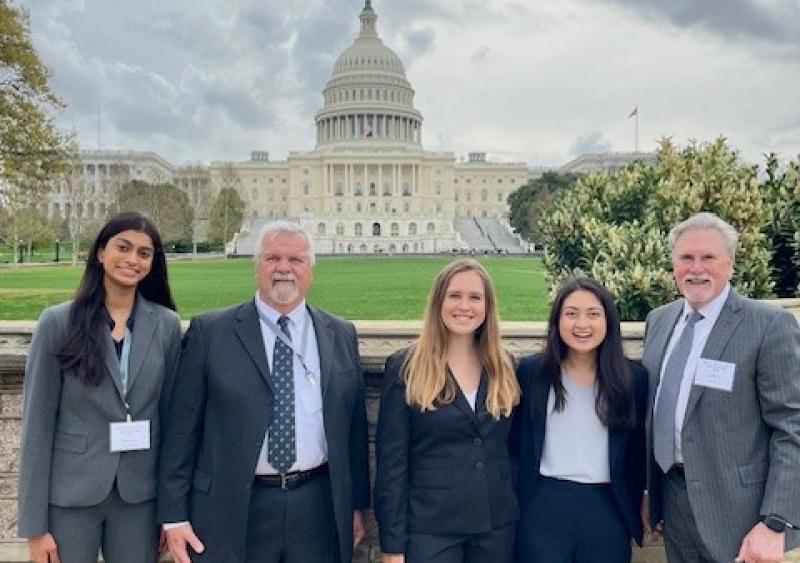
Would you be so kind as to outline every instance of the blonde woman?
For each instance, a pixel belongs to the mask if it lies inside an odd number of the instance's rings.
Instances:
[[[475,260],[459,260],[445,267],[436,278],[429,299],[420,339],[413,345],[392,355],[386,362],[377,435],[377,471],[375,504],[384,563],[463,562],[511,563],[513,556],[514,532],[518,511],[507,444],[513,407],[519,402],[520,393],[511,359],[501,346],[495,295],[487,271]]]

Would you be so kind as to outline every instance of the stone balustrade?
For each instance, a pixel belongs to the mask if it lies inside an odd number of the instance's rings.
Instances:
[[[25,363],[35,322],[17,321],[0,321],[0,563],[28,562],[25,542],[15,537],[16,521],[17,483],[19,464],[19,437],[21,428],[22,390]],[[367,385],[367,408],[372,440],[377,419],[380,382],[386,357],[398,348],[408,345],[416,338],[420,327],[420,321],[356,321],[362,365]],[[541,322],[506,322],[501,324],[504,343],[510,352],[519,357],[542,349],[547,326]],[[632,358],[641,358],[644,323],[623,323],[622,333],[626,352]],[[378,561],[377,537],[374,523],[371,518],[367,541],[357,554],[356,561]],[[644,548],[635,552],[634,561],[638,563],[665,561],[662,547],[658,544],[649,544]],[[800,299],[781,300],[780,304],[800,316]],[[800,562],[800,555],[795,555],[786,560]]]

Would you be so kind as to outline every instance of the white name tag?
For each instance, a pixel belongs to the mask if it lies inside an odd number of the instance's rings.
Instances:
[[[142,420],[142,421],[110,423],[110,452],[119,452],[141,450],[146,450],[150,449],[150,420]]]
[[[732,392],[736,364],[732,363],[700,358],[697,367],[694,380],[694,384],[704,386],[710,388]]]

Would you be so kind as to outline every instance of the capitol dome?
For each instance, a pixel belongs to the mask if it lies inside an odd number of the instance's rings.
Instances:
[[[405,70],[401,60],[390,48],[386,47],[377,35],[372,36],[368,35],[364,36],[360,35],[356,42],[339,56],[334,66],[332,78],[351,72],[366,71],[376,71],[394,73],[405,78]]]
[[[323,91],[324,106],[315,117],[317,129],[317,147],[345,144],[356,147],[371,147],[379,145],[421,147],[421,130],[422,116],[413,106],[414,91],[406,78],[404,66],[397,54],[383,44],[377,33],[377,15],[373,9],[370,0],[366,0],[364,8],[359,17],[362,28],[353,45],[346,49],[336,60],[332,74]]]

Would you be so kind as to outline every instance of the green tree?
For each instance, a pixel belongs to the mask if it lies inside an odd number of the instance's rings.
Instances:
[[[34,207],[28,207],[19,211],[17,218],[17,233],[27,255],[29,262],[32,258],[33,247],[37,245],[53,241],[58,229],[58,224],[57,220],[50,220],[45,213],[41,209]]]
[[[42,203],[53,186],[56,177],[63,169],[70,151],[67,138],[54,125],[54,115],[63,108],[63,104],[51,90],[49,84],[50,74],[41,61],[30,40],[28,16],[22,8],[14,7],[6,0],[0,0],[0,158],[2,165],[0,184],[0,200],[10,215],[8,238],[13,241],[15,254],[20,233],[17,222],[22,210],[37,207]]]
[[[237,190],[231,187],[225,187],[220,190],[212,200],[210,207],[209,220],[209,237],[211,241],[218,242],[225,244],[241,229],[243,222],[245,205]]]
[[[510,194],[508,200],[510,211],[509,221],[515,232],[527,240],[533,242],[538,242],[542,239],[538,224],[543,209],[547,208],[553,199],[559,192],[571,188],[580,176],[570,173],[564,174],[552,171],[547,171],[540,177],[529,182]]]
[[[754,297],[771,296],[774,285],[770,275],[771,247],[765,232],[770,221],[771,209],[763,187],[759,184],[757,167],[744,164],[722,137],[705,145],[693,142],[681,151],[668,138],[661,141],[656,164],[634,163],[614,175],[596,174],[580,178],[573,189],[560,196],[542,218],[541,227],[546,248],[544,262],[547,275],[555,289],[565,277],[577,274],[591,275],[605,284],[618,301],[624,319],[641,320],[654,307],[676,297],[666,236],[673,225],[700,211],[711,211],[732,224],[740,234],[740,249],[737,255],[733,283],[742,294]]]
[[[90,194],[89,186],[83,172],[83,162],[75,145],[72,156],[59,178],[64,206],[64,218],[59,234],[65,234],[72,243],[72,251],[71,258],[72,264],[76,265],[81,253],[81,245],[89,233],[99,231],[98,221],[89,218],[85,212],[87,200]]]
[[[115,206],[118,211],[137,211],[151,218],[156,225],[165,243],[191,243],[194,223],[194,211],[190,205],[187,194],[172,184],[167,183],[154,185],[138,180],[133,180],[122,186],[117,195]]]
[[[770,264],[775,284],[775,293],[780,297],[789,297],[797,294],[800,282],[800,208],[800,158],[789,163],[785,170],[781,171],[777,156],[773,152],[766,156],[764,189],[772,210],[771,219],[766,230],[773,252]]]

